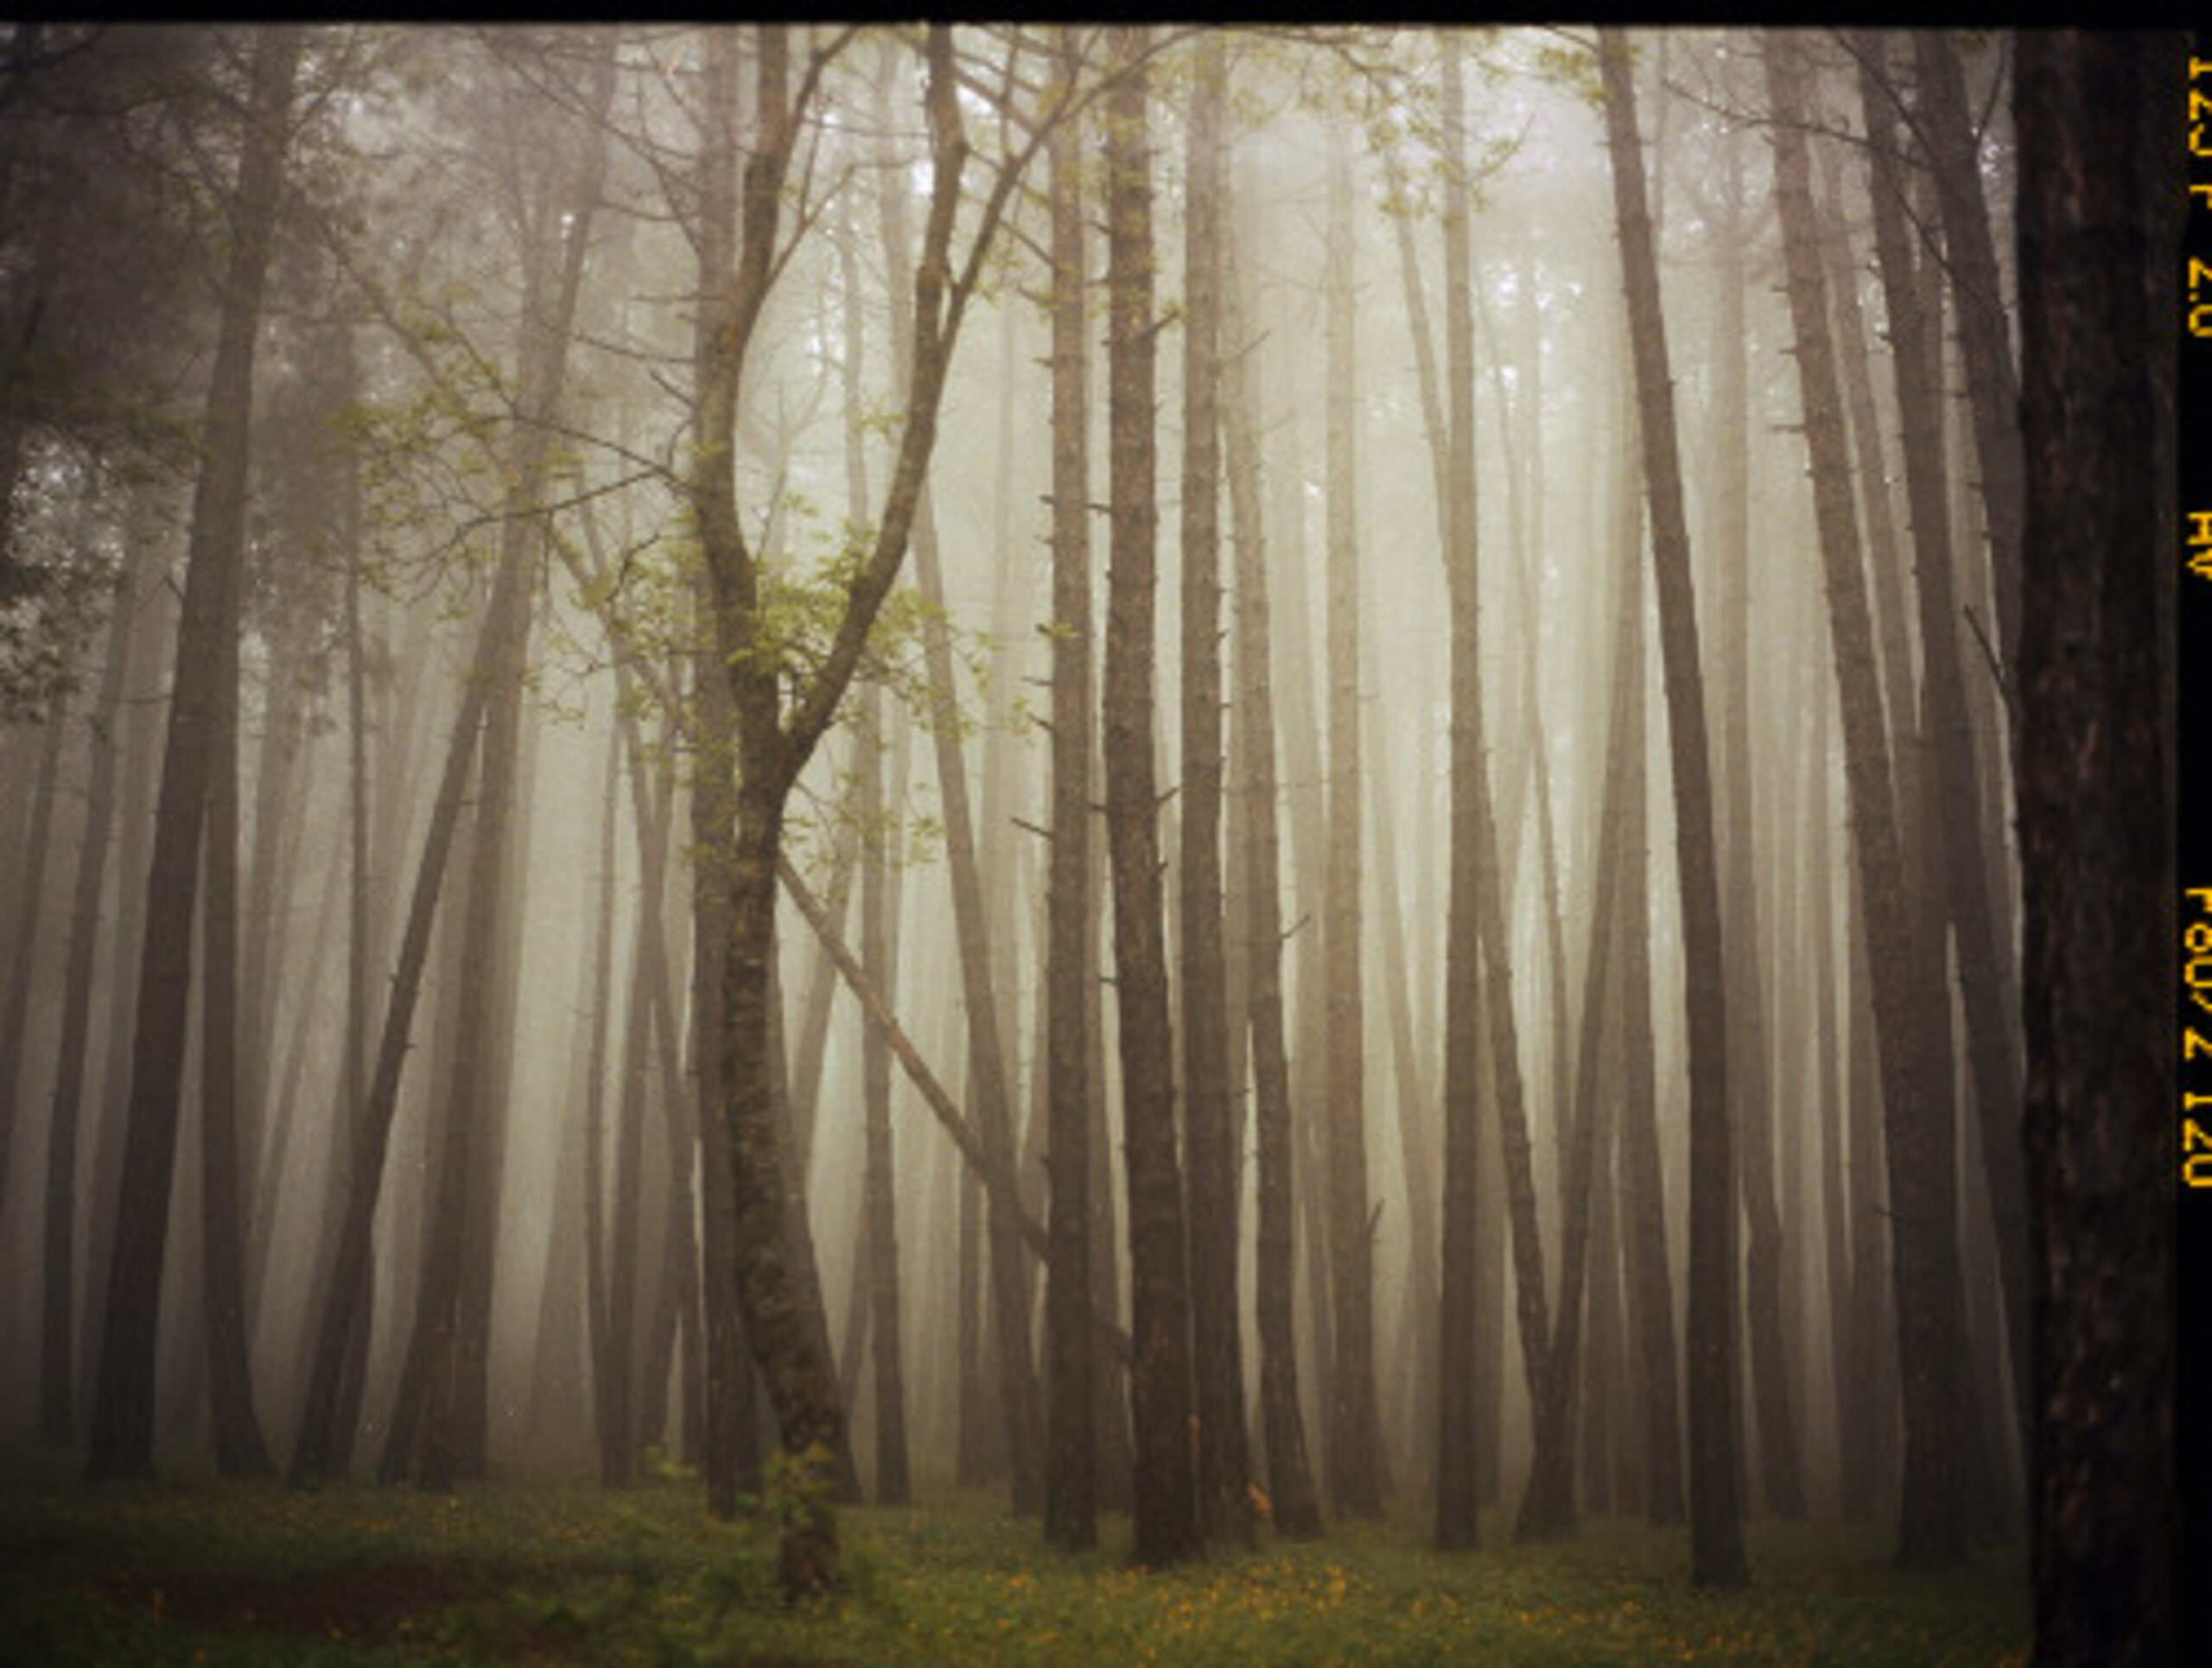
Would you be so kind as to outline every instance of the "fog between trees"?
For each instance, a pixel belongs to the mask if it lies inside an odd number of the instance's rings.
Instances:
[[[2032,1391],[2019,874],[2013,836],[2024,506],[2011,39],[1927,32],[523,29],[106,29],[14,27],[0,61],[0,450],[5,983],[0,992],[0,1429],[82,1452],[93,1475],[592,1474],[622,1487],[660,1453],[694,1466],[724,1512],[780,1442],[849,1499],[993,1488],[1071,1547],[1126,1510],[1141,1560],[1394,1512],[1459,1548],[1484,1534],[1560,1535],[1609,1513],[1689,1525],[1699,1580],[1743,1580],[1742,1516],[1879,1520],[1908,1562],[1940,1564],[2023,1530]],[[826,1509],[785,1545],[794,1588],[835,1569]]]

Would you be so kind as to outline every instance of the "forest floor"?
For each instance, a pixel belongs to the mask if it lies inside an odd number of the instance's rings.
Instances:
[[[791,1610],[776,1601],[767,1522],[711,1523],[695,1485],[663,1480],[618,1495],[578,1486],[489,1484],[455,1496],[352,1485],[303,1493],[270,1486],[199,1484],[92,1487],[16,1480],[0,1489],[0,1665],[20,1667],[451,1664],[652,1665],[652,1668],[891,1668],[891,1665],[1771,1665],[1790,1668],[2015,1668],[2026,1661],[2028,1601],[2018,1549],[1992,1552],[1941,1576],[1897,1571],[1872,1533],[1756,1524],[1749,1535],[1753,1584],[1737,1594],[1700,1594],[1688,1588],[1685,1535],[1603,1521],[1567,1544],[1516,1548],[1504,1519],[1484,1522],[1484,1549],[1450,1558],[1431,1553],[1414,1525],[1340,1525],[1320,1541],[1294,1545],[1262,1531],[1257,1545],[1161,1575],[1129,1568],[1127,1520],[1108,1518],[1100,1551],[1072,1558],[1046,1551],[1035,1523],[1010,1520],[997,1498],[950,1495],[911,1509],[859,1508],[842,1514],[850,1575],[836,1596]]]

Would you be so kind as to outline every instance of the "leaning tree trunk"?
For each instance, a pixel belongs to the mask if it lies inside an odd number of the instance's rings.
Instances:
[[[149,876],[126,1144],[107,1291],[88,1467],[92,1476],[149,1476],[152,1470],[154,1384],[162,1279],[181,1094],[193,925],[214,750],[219,744],[220,637],[233,615],[244,542],[253,360],[289,144],[288,115],[303,41],[296,28],[265,28],[257,39],[237,186],[232,200],[235,226],[207,398],[207,427],[193,513],[190,551]]]
[[[1675,807],[1690,1080],[1689,1440],[1693,1580],[1701,1586],[1736,1586],[1745,1580],[1735,1404],[1735,1222],[1726,1079],[1726,986],[1718,891],[1713,797],[1694,596],[1664,322],[1637,128],[1632,73],[1623,35],[1608,28],[1600,31],[1599,52],[1636,378],[1645,487],[1651,526]]]
[[[2018,1117],[2023,1093],[2019,1061],[2011,1038],[1996,920],[1982,861],[1989,818],[1980,797],[1977,742],[1969,718],[1942,459],[1940,341],[1921,300],[1892,107],[1879,81],[1881,36],[1869,30],[1857,36],[1862,63],[1860,93],[1867,128],[1874,239],[1888,314],[1911,523],[1923,672],[1923,730],[1931,749],[1934,836],[1941,844],[1945,899],[1950,912],[1990,1208],[1995,1233],[2011,1375],[2024,1442],[2030,1429],[2027,1218]]]
[[[1954,1132],[1936,1112],[1948,1098],[1930,1095],[1920,1016],[1941,994],[1929,988],[1900,887],[1902,853],[1851,483],[1843,464],[1842,406],[1827,319],[1803,124],[1808,104],[1801,46],[1770,30],[1764,52],[1773,111],[1776,188],[1826,586],[1853,837],[1867,936],[1884,1111],[1906,1426],[1906,1460],[1898,1557],[1907,1563],[1950,1563],[1964,1554],[1957,1449],[1959,1289],[1952,1206]]]
[[[2158,571],[2170,558],[2171,532],[2155,517],[2160,418],[2145,394],[2154,356],[2173,353],[2171,315],[2147,310],[2148,277],[2175,252],[2150,230],[2155,213],[2179,195],[2172,143],[2183,85],[2170,44],[2140,36],[2071,32],[2021,35],[2017,88],[2028,569],[2018,650],[2017,778],[2025,926],[2024,961],[2035,1344],[2034,1574],[2037,1662],[2049,1668],[2202,1660],[2202,1639],[2175,1639],[2175,1605],[2174,1214],[2165,1207],[2176,1186],[2173,860],[2163,732],[2171,720],[2153,653]],[[2212,896],[2200,887],[2183,895],[2181,940],[2192,955],[2212,933]],[[2135,141],[2139,110],[2161,113],[2157,162],[2146,169]]]
[[[1976,139],[1956,46],[1945,30],[1924,28],[1912,32],[1918,86],[1913,111],[1928,144],[1938,191],[1946,270],[1950,276],[1986,519],[1997,614],[1996,652],[2007,663],[2015,652],[2020,625],[2024,468],[2018,414],[2019,392]]]
[[[1135,1448],[1135,1549],[1139,1562],[1159,1566],[1192,1556],[1198,1547],[1188,1428],[1191,1409],[1189,1321],[1181,1177],[1177,1152],[1153,735],[1156,519],[1151,156],[1148,127],[1147,31],[1134,27],[1114,34],[1116,79],[1107,98],[1108,335],[1111,548],[1103,698],[1107,829],[1113,882],[1116,991],[1120,1017],[1132,1298],[1131,1414]]]

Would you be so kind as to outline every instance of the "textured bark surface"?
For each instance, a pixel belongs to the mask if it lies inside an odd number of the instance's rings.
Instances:
[[[1632,75],[1623,36],[1611,29],[1600,32],[1599,57],[1637,393],[1643,473],[1651,527],[1676,819],[1676,868],[1681,895],[1690,1083],[1690,1248],[1688,1341],[1689,1477],[1693,1580],[1701,1586],[1733,1586],[1744,1582],[1733,1340],[1736,1241],[1726,1075],[1726,990],[1719,901],[1708,734],[1668,348],[1637,127]]]
[[[1189,130],[1185,264],[1184,448],[1181,502],[1181,758],[1179,896],[1182,1047],[1198,1503],[1201,1531],[1211,1539],[1251,1540],[1238,1278],[1239,1214],[1236,1111],[1231,1095],[1228,970],[1224,927],[1222,824],[1224,759],[1220,552],[1221,223],[1224,213],[1225,50],[1217,34],[1199,41]]]
[[[2026,1124],[2033,1275],[2036,1474],[2032,1539],[2037,1662],[2047,1668],[2201,1660],[2201,1637],[2174,1653],[2174,1219],[2169,1207],[2176,1177],[2171,805],[2162,767],[2165,706],[2152,641],[2157,570],[2170,558],[2171,529],[2155,520],[2158,416],[2144,393],[2153,354],[2173,352],[2171,322],[2145,312],[2146,271],[2174,252],[2147,235],[2153,205],[2181,182],[2142,170],[2132,130],[2143,106],[2163,111],[2160,175],[2176,161],[2184,83],[2155,37],[2069,30],[2021,36],[2015,112],[2019,143],[2024,449],[2030,538],[2019,652],[2018,810],[2025,918],[2024,989],[2028,1060]],[[2183,897],[2183,922],[2207,920],[2201,892]],[[2189,953],[2207,934],[2190,925]]]
[[[1051,848],[1048,859],[1046,981],[1050,1268],[1046,1287],[1047,1393],[1045,1525],[1047,1540],[1074,1551],[1097,1544],[1096,1378],[1088,1321],[1093,1283],[1090,1219],[1092,1167],[1104,1159],[1091,1150],[1093,1022],[1097,945],[1092,902],[1091,767],[1095,730],[1089,488],[1087,322],[1084,284],[1086,249],[1080,134],[1071,122],[1055,133],[1051,148],[1052,510]],[[1071,68],[1080,49],[1071,30],[1059,41],[1063,66]]]
[[[1132,1310],[1131,1415],[1134,1438],[1135,1557],[1154,1566],[1187,1558],[1198,1550],[1189,1429],[1192,1403],[1185,1220],[1178,1156],[1154,750],[1156,558],[1154,270],[1147,31],[1125,28],[1113,36],[1117,77],[1106,102],[1107,157],[1110,563],[1103,694],[1106,819],[1114,899],[1113,936],[1122,1075]]]
[[[1944,262],[1954,296],[1987,531],[1997,614],[1995,649],[2008,662],[2016,651],[2022,602],[2022,518],[2024,470],[2018,410],[2020,395],[1977,141],[1956,44],[1948,31],[1923,28],[1912,32],[1918,90],[1913,113],[1929,152],[1940,205]]]

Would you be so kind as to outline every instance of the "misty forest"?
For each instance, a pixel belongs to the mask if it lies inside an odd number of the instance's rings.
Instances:
[[[2157,1662],[2171,1621],[2171,653],[2175,281],[2187,38],[1872,30],[758,25],[100,27],[0,26],[0,1659],[36,1661],[2024,1663]]]

